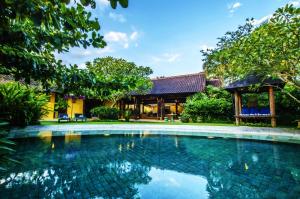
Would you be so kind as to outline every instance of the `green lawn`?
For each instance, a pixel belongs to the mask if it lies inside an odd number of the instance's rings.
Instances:
[[[236,125],[232,122],[220,122],[200,123],[183,123],[179,121],[173,122],[175,123],[156,121],[158,122],[152,121],[133,121],[127,122],[119,120],[107,121],[106,119],[105,121],[97,120],[97,121],[77,122],[63,122],[59,123],[56,121],[41,121],[40,124],[45,126],[50,125],[65,125],[69,124],[74,125],[79,125],[98,124],[108,125],[113,124],[123,124],[127,125],[132,124],[144,124],[163,125],[185,125],[204,126],[234,126]],[[262,125],[258,123],[252,123],[254,124],[245,123],[247,124],[243,124],[240,126],[244,126],[259,127],[257,128],[264,127],[271,127],[269,126]],[[297,129],[296,126],[282,126],[280,125],[276,127],[279,128],[290,128]]]

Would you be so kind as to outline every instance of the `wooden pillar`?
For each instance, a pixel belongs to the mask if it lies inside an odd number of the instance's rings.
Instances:
[[[161,102],[159,98],[157,98],[157,119],[160,119],[160,115],[161,111],[160,113],[161,107]]]
[[[239,106],[239,94],[236,90],[234,93],[235,110],[235,115],[236,125],[239,125],[240,123],[240,118],[237,116],[241,115],[238,113],[240,113]]]
[[[123,113],[124,111],[123,107],[124,101],[122,100],[119,101],[119,105],[120,115],[119,113],[120,118],[123,118]]]
[[[178,116],[178,103],[176,99],[175,106],[175,112],[177,118]]]
[[[137,98],[133,97],[133,111],[135,111],[136,107],[136,99]]]
[[[140,105],[140,101],[139,97],[136,101],[136,107],[137,117],[140,118],[141,111],[140,108],[141,107]]]
[[[273,88],[271,85],[269,88],[269,101],[270,109],[271,121],[271,125],[272,127],[276,127],[276,119],[275,115],[276,117],[275,108],[275,100]]]
[[[160,106],[159,105],[158,110],[160,117],[161,120],[164,120],[165,113],[165,109],[164,100],[163,98],[160,98],[159,102]]]
[[[242,97],[240,93],[238,96],[239,110],[239,116],[241,114],[242,110]]]
[[[142,102],[141,105],[141,114],[144,114],[144,102]]]

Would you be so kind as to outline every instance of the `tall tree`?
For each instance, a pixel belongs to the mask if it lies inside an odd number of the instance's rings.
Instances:
[[[101,83],[105,85],[111,85],[109,90],[109,95],[107,95],[105,99],[112,101],[113,105],[120,99],[127,96],[132,92],[141,93],[145,93],[152,87],[152,83],[149,76],[154,71],[149,67],[137,66],[134,62],[129,62],[123,59],[119,59],[111,57],[106,57],[104,58],[97,58],[92,62],[87,62],[87,69],[96,75],[96,79],[101,80]],[[96,86],[96,90],[102,89],[102,86]]]
[[[61,63],[56,60],[54,56],[55,50],[59,53],[68,51],[70,47],[76,47],[83,46],[84,48],[91,46],[98,48],[103,48],[106,44],[99,32],[100,27],[98,18],[92,18],[92,14],[86,8],[96,8],[95,0],[76,0],[72,1],[66,0],[25,0],[21,1],[3,0],[0,4],[0,74],[8,74],[13,75],[17,80],[23,78],[28,82],[32,79],[44,82],[55,77],[55,72],[57,68],[64,67]],[[113,8],[117,8],[117,1],[123,7],[128,7],[128,0],[110,0],[110,3]]]
[[[254,28],[250,19],[245,26],[240,26],[237,31],[227,33],[225,36],[220,39],[216,49],[203,52],[205,64],[204,65],[205,69],[210,73],[223,78],[227,81],[231,81],[245,77],[251,74],[255,74],[260,76],[263,78],[278,78],[286,83],[286,88],[282,90],[300,104],[300,99],[291,94],[290,90],[300,90],[300,8],[293,7],[293,5],[286,5],[286,6],[277,10],[269,21],[262,24],[258,27]]]

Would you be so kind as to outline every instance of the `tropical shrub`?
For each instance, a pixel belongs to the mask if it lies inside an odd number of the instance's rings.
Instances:
[[[48,96],[39,92],[34,88],[27,86],[21,84],[16,82],[10,82],[8,83],[0,84],[0,107],[1,117],[6,120],[12,125],[21,126],[37,123],[42,116],[48,112],[46,105],[48,101]]]
[[[63,98],[59,96],[58,95],[57,100],[55,103],[54,110],[60,113],[64,112],[69,106],[67,100],[66,100]]]
[[[275,100],[276,106],[275,104],[276,110],[276,115],[278,116],[277,121],[278,125],[291,125],[296,126],[296,120],[300,120],[300,107],[298,103],[294,100],[293,101],[287,93],[289,93],[296,97],[298,99],[300,99],[300,90],[293,87],[285,86],[285,88],[286,92],[276,92],[275,95]]]
[[[198,121],[206,122],[216,120],[230,120],[233,114],[232,109],[232,105],[231,96],[228,92],[223,89],[215,87],[208,86],[204,93],[198,93],[188,99],[184,106],[183,118],[186,122],[187,120],[186,116],[194,122],[200,122]]]
[[[130,109],[126,109],[124,112],[124,117],[126,122],[130,122],[129,121],[132,115],[132,110]]]
[[[119,115],[119,110],[117,108],[102,106],[98,106],[100,107],[96,107],[92,109],[90,110],[92,111],[90,111],[92,115],[96,116],[100,119],[104,119],[117,120]]]
[[[188,123],[190,119],[190,115],[186,114],[187,113],[183,113],[180,115],[180,119],[182,123]]]

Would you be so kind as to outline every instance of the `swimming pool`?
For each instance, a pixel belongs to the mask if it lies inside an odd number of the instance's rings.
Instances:
[[[31,138],[22,138],[16,139],[17,145],[14,157],[22,162],[22,165],[15,165],[6,172],[0,174],[0,192],[1,198],[173,198],[300,198],[300,145],[279,143],[208,137],[169,135],[152,135],[147,132],[126,132],[116,135],[107,131],[102,135],[84,135],[79,132],[68,132],[63,136],[52,136],[55,132],[42,132],[39,137]]]

